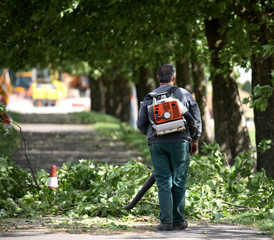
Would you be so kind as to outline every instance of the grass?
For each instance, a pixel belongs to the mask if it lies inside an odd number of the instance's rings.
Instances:
[[[20,138],[16,135],[8,136],[3,136],[1,133],[0,135],[0,156],[7,156],[12,157],[13,152],[15,151],[18,146]]]
[[[99,113],[95,112],[77,112],[72,114],[80,118],[83,123],[91,124],[102,123],[110,123],[119,124],[120,122],[118,119],[109,115]]]
[[[14,120],[12,121],[19,122],[21,118],[21,114],[13,112],[9,112],[8,115]]]

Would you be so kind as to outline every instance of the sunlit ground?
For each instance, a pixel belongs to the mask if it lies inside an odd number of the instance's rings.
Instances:
[[[7,110],[11,112],[15,112],[25,114],[37,113],[38,114],[62,113],[79,112],[84,111],[88,111],[90,108],[90,99],[88,96],[68,98],[60,100],[57,101],[56,106],[36,107],[34,105],[32,99],[23,97],[23,96],[13,94],[10,97],[9,103],[7,107]]]

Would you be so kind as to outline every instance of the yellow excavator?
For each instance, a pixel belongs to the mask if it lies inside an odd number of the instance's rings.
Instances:
[[[4,68],[0,77],[0,104],[4,104],[6,107],[9,101],[9,97],[12,92],[12,88],[10,79],[9,72],[8,68]],[[0,120],[2,120],[4,125],[4,127],[11,127],[11,123],[12,121],[10,117],[8,116],[6,112],[2,112],[1,114],[0,112]]]
[[[43,72],[39,74],[38,73],[36,81],[33,82],[28,92],[29,94],[32,98],[34,106],[55,106],[57,101],[63,99],[67,97],[68,91],[66,85],[60,81],[56,79],[56,74],[51,74],[48,78],[48,75]]]
[[[32,72],[17,72],[16,75],[15,87],[13,89],[13,93],[26,97],[27,97],[29,88],[32,83],[33,79]]]

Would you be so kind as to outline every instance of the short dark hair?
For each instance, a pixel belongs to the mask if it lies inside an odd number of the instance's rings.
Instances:
[[[170,64],[165,64],[161,66],[158,69],[157,75],[160,82],[163,83],[167,83],[172,81],[173,77],[177,76],[176,75],[176,71],[174,66]]]

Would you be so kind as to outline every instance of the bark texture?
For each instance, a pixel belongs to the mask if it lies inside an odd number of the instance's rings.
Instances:
[[[113,116],[118,118],[119,119],[123,122],[129,122],[130,117],[130,95],[131,89],[130,91],[129,81],[122,76],[121,74],[118,74],[114,76],[109,76],[104,78],[105,82],[104,86],[105,90],[106,104],[106,113]],[[114,72],[118,71],[118,69],[114,69],[113,72]]]
[[[131,93],[129,81],[119,74],[115,76],[103,76],[96,80],[91,77],[90,76],[91,102],[91,110],[103,113],[105,113],[118,118],[123,122],[129,122],[130,118],[130,91]]]
[[[267,176],[274,178],[274,96],[273,91],[271,96],[268,100],[268,105],[266,111],[260,111],[254,108],[254,120],[256,131],[256,146],[264,139],[268,139],[272,140],[271,148],[264,152],[258,152],[257,159],[257,170],[260,171],[265,168]],[[271,77],[270,73],[274,68],[274,56],[273,54],[267,57],[263,57],[260,55],[253,55],[252,60],[252,88],[258,84],[262,85],[271,85]]]
[[[247,4],[243,2],[242,5],[233,1],[230,2],[229,8],[250,25],[257,26],[250,33],[250,49],[253,50],[253,54],[251,58],[252,76],[252,87],[253,87],[259,84],[261,86],[268,85],[272,86],[272,94],[268,100],[268,106],[266,111],[262,112],[254,108],[254,119],[256,134],[256,146],[264,139],[269,139],[272,141],[271,148],[263,153],[258,152],[257,161],[257,170],[260,171],[265,168],[267,176],[274,178],[274,101],[274,87],[271,83],[271,72],[274,68],[274,56],[273,52],[263,57],[263,53],[262,46],[272,45],[270,40],[273,40],[273,27],[271,27],[271,18],[273,18],[273,3],[266,1],[261,1],[260,4],[264,8],[255,8],[256,4]]]
[[[89,77],[90,94],[91,104],[91,111],[101,112],[102,113],[106,113],[105,100],[105,93],[103,81],[103,77],[100,77],[100,78],[96,80],[92,77]]]
[[[225,154],[229,163],[234,164],[234,158],[241,153],[250,150],[251,146],[248,131],[243,113],[242,105],[240,99],[237,85],[235,80],[231,75],[232,71],[226,67],[228,65],[220,61],[220,53],[226,44],[226,40],[225,33],[220,34],[219,31],[221,27],[220,19],[205,20],[206,35],[210,51],[212,51],[211,60],[212,69],[211,70],[211,74],[213,90],[213,108],[215,136],[216,142],[220,145],[221,149]]]
[[[202,124],[203,127],[202,134],[199,140],[199,150],[201,154],[201,151],[202,143],[210,144],[214,141],[213,140],[210,123],[210,116],[208,107],[207,102],[207,91],[205,78],[204,73],[204,69],[202,63],[193,58],[191,61],[193,82],[194,84],[195,99],[199,106],[201,114]]]
[[[190,67],[190,62],[189,58],[182,57],[182,59],[178,61],[176,61],[176,82],[179,87],[182,87],[189,91],[191,94],[192,92],[191,82]]]
[[[140,107],[140,101],[142,101],[144,99],[145,95],[152,91],[155,87],[155,83],[151,75],[150,69],[143,66],[141,66],[139,70],[139,78],[137,84],[136,82],[136,87],[138,103],[138,107]],[[157,70],[156,71],[157,73]]]

